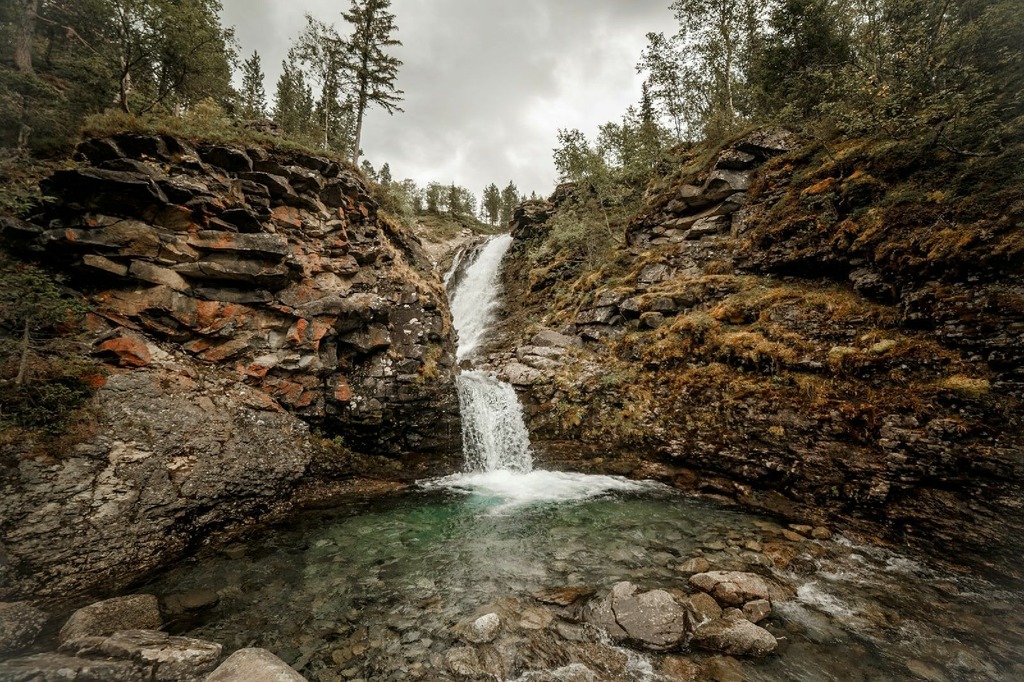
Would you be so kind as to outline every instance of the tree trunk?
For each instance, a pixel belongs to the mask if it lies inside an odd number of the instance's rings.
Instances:
[[[363,124],[363,119],[366,106],[365,96],[361,93],[357,106],[357,116],[356,127],[354,137],[354,146],[352,154],[352,162],[354,166],[358,168],[358,164],[360,156],[361,136]]]
[[[29,74],[33,73],[32,52],[34,37],[35,20],[38,9],[39,0],[22,0],[23,10],[19,19],[14,42],[14,59],[16,67],[20,72]]]
[[[20,351],[21,355],[19,370],[15,382],[16,386],[21,386],[25,383],[27,376],[28,364],[30,349],[30,340],[31,318],[26,318],[24,325]]]

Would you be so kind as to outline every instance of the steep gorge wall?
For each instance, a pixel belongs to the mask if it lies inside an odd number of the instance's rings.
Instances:
[[[1021,407],[1024,400],[1024,291],[1020,287],[1024,202],[1020,186],[980,166],[948,157],[899,159],[899,151],[859,141],[828,151],[781,131],[758,131],[702,158],[692,157],[650,197],[645,211],[628,226],[625,245],[612,261],[588,272],[534,259],[567,192],[521,207],[514,226],[517,242],[504,277],[522,335],[506,330],[516,354],[495,355],[494,362],[520,387],[530,405],[531,427],[552,464],[579,469],[662,477],[681,488],[718,494],[795,519],[827,521],[893,541],[923,545],[942,557],[990,561],[1014,573],[1024,531],[1024,435]],[[543,324],[585,341],[585,348],[552,353],[526,340]]]
[[[94,427],[71,451],[40,458],[28,444],[5,444],[0,502],[0,596],[32,594],[62,595],[115,585],[171,560],[213,531],[249,523],[284,506],[297,484],[352,475],[355,460],[372,455],[381,475],[407,479],[452,470],[460,448],[453,334],[445,292],[417,240],[381,216],[360,177],[333,161],[296,152],[189,143],[171,136],[122,135],[82,143],[80,167],[59,171],[42,184],[55,201],[29,220],[1,219],[6,247],[61,274],[87,298],[91,310],[85,322],[95,358],[106,365],[93,401]],[[312,448],[309,426],[343,440],[346,448]]]

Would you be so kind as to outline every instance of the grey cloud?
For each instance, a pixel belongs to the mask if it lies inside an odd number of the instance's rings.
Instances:
[[[578,127],[591,134],[599,124],[615,119],[639,97],[639,80],[633,69],[649,31],[673,31],[675,26],[666,0],[527,0],[513,3],[488,0],[393,0],[403,46],[397,53],[404,63],[398,84],[405,92],[404,113],[391,117],[375,109],[368,114],[363,149],[376,166],[389,162],[394,176],[463,184],[477,193],[487,182],[505,183],[513,179],[522,190],[548,194],[555,180],[551,154],[559,127]],[[339,11],[345,0],[223,0],[225,23],[236,27],[243,55],[259,50],[268,76],[267,93],[271,96],[289,45],[304,25],[307,12],[322,19],[340,21]]]

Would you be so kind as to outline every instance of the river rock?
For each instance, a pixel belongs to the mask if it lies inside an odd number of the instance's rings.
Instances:
[[[533,594],[535,599],[542,603],[564,607],[568,607],[582,599],[593,595],[596,590],[586,587],[570,587],[548,589]]]
[[[162,632],[147,630],[127,630],[116,632],[95,647],[97,653],[114,659],[129,660],[153,670],[152,682],[187,682],[204,680],[216,668],[221,656],[222,646],[218,644],[186,637],[174,637]]]
[[[710,561],[702,557],[694,557],[678,565],[676,570],[682,573],[691,574],[703,573],[709,571],[711,567]]]
[[[654,590],[638,594],[636,585],[628,582],[622,582],[615,585],[607,596],[591,608],[587,619],[593,624],[604,629],[614,638],[632,640],[649,649],[659,651],[671,649],[681,644],[686,633],[686,611],[665,590]]]
[[[475,644],[482,644],[492,642],[497,636],[501,627],[501,620],[497,613],[488,613],[474,620],[465,630],[464,638],[470,643]]]
[[[742,612],[746,619],[755,624],[760,622],[769,616],[772,611],[771,602],[765,599],[760,599],[749,602],[743,606]]]
[[[693,575],[688,581],[691,586],[709,594],[724,606],[742,607],[746,602],[761,599],[776,601],[785,600],[791,593],[773,581],[756,574],[731,571],[715,571]]]
[[[768,655],[776,651],[779,643],[772,634],[743,617],[742,612],[731,610],[718,619],[700,626],[694,631],[693,642],[701,648],[736,656],[744,656],[759,657]]]
[[[0,603],[0,655],[11,653],[21,650],[31,645],[42,630],[48,620],[48,615],[43,611],[25,602],[14,602],[12,603]]]
[[[0,680],[7,682],[67,682],[71,681],[92,682],[153,682],[151,671],[130,661],[116,660],[102,660],[82,658],[53,653],[48,653],[0,662]]]
[[[122,630],[154,630],[161,627],[163,623],[156,596],[142,594],[118,597],[92,604],[75,611],[62,628],[58,636],[58,640],[62,647],[73,645],[77,641],[90,638],[105,637]]]
[[[207,678],[205,682],[305,682],[306,678],[301,675],[272,653],[264,649],[254,648],[249,648],[236,651],[230,656]]]
[[[688,613],[688,625],[692,629],[709,622],[719,619],[722,614],[722,609],[712,597],[704,593],[698,593],[688,598],[684,603]]]

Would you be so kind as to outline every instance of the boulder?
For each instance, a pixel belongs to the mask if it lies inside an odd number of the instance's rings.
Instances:
[[[760,599],[749,602],[742,607],[743,614],[746,619],[753,623],[758,623],[765,619],[772,613],[772,609],[770,601],[764,599]]]
[[[39,635],[48,620],[48,615],[41,610],[25,602],[13,602],[11,603],[0,603],[0,655],[11,653],[24,649],[31,645]]]
[[[689,585],[709,594],[724,606],[742,607],[747,602],[760,599],[772,601],[781,601],[791,596],[791,592],[774,581],[752,573],[720,571],[715,571],[693,575],[689,580]]]
[[[468,625],[464,630],[463,638],[468,642],[472,644],[484,644],[493,641],[497,636],[501,627],[501,620],[497,613],[488,613],[478,618]]]
[[[121,630],[105,638],[91,638],[80,640],[74,645],[65,645],[64,650],[75,650],[80,655],[95,655],[117,660],[129,661],[142,668],[150,670],[152,682],[202,682],[216,668],[221,656],[222,648],[220,644],[186,637],[173,637],[158,630]]]
[[[722,609],[714,599],[705,593],[699,593],[688,598],[684,603],[688,613],[688,623],[692,629],[716,620],[720,618],[722,614]]]
[[[569,348],[582,346],[582,342],[578,337],[565,335],[549,329],[544,329],[537,333],[531,340],[531,345],[536,347],[547,348]]]
[[[161,627],[163,623],[156,596],[142,594],[118,597],[92,604],[75,611],[65,624],[58,635],[58,639],[62,647],[87,638],[107,637],[118,631],[125,630],[154,630]]]
[[[609,594],[591,610],[588,619],[593,624],[604,629],[614,638],[631,640],[651,650],[660,651],[673,649],[681,644],[686,634],[686,610],[665,590],[653,590],[638,594],[636,585],[628,582],[622,582],[615,585]]]
[[[236,651],[230,656],[207,678],[205,682],[305,682],[306,678],[301,675],[272,653],[264,649],[254,648],[249,648]]]
[[[733,610],[726,613],[723,617],[700,626],[694,631],[693,643],[701,648],[734,656],[763,657],[775,652],[778,647],[778,642],[772,634],[744,618],[740,612]]]

